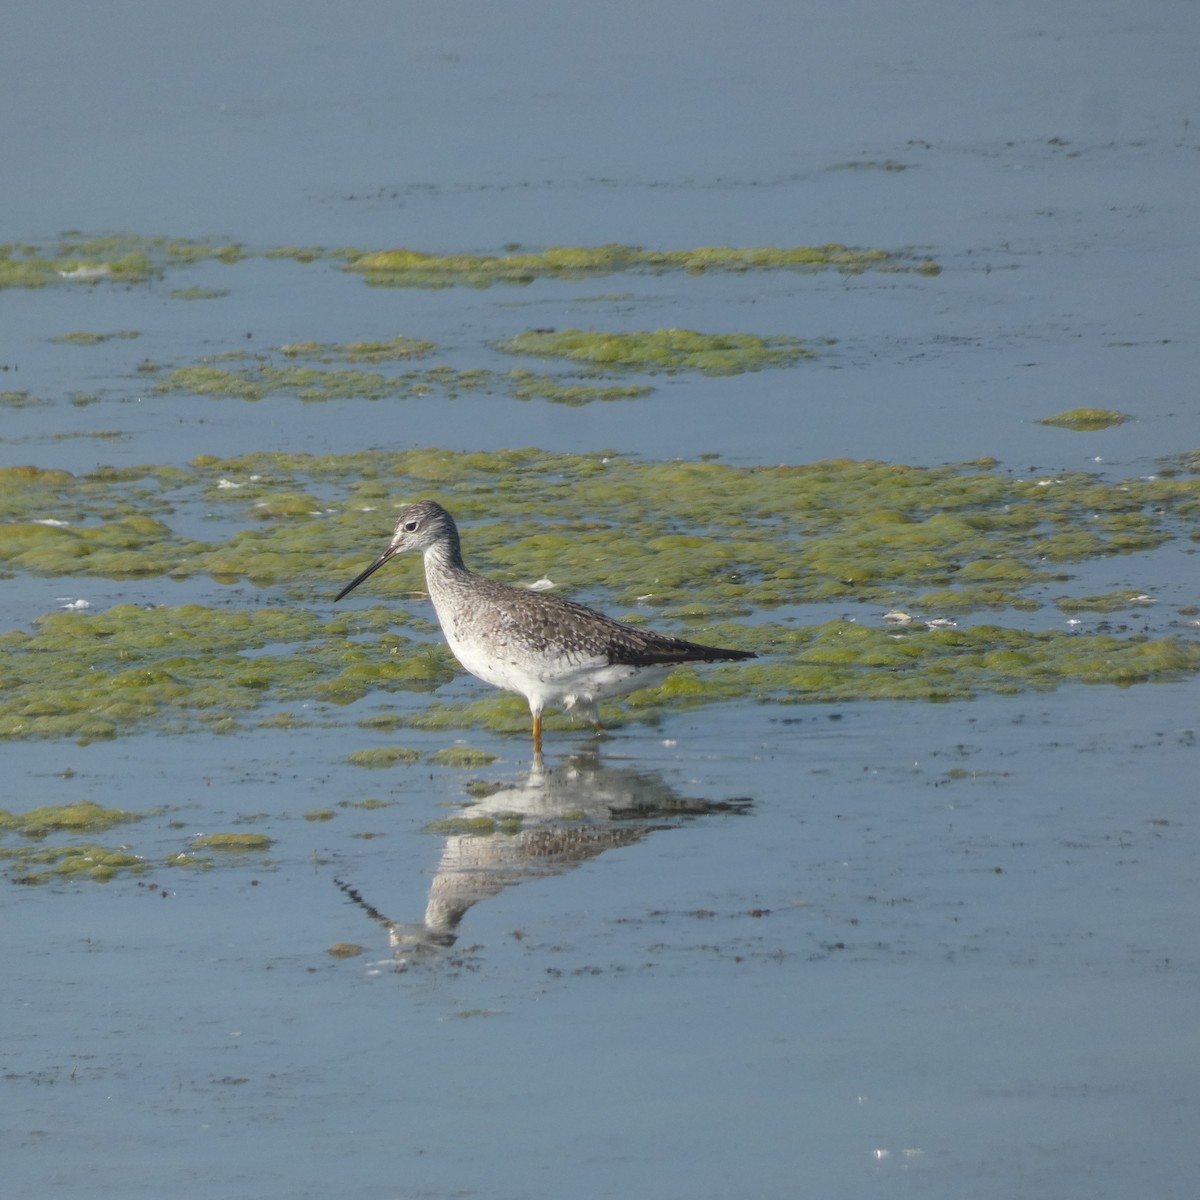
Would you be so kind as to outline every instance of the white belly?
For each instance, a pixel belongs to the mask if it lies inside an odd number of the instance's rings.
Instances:
[[[547,704],[558,704],[569,710],[577,706],[593,713],[596,700],[659,684],[671,670],[670,666],[640,667],[609,664],[605,658],[569,658],[520,652],[524,647],[487,646],[460,638],[450,620],[442,626],[448,645],[458,661],[469,673],[495,686],[525,696],[534,712],[539,712]]]

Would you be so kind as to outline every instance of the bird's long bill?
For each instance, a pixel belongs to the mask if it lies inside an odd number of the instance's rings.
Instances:
[[[393,557],[401,547],[392,545],[351,582],[342,589],[334,599],[335,604],[364,581]]]

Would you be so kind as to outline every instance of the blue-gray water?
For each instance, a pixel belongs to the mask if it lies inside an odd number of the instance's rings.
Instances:
[[[336,888],[335,874],[396,923],[420,921],[445,847],[420,829],[464,800],[462,771],[362,772],[346,765],[346,729],[6,746],[5,809],[89,799],[136,810],[174,804],[190,834],[263,812],[277,842],[267,871],[156,872],[150,883],[4,890],[0,1144],[7,1189],[20,1196],[320,1197],[361,1192],[398,1196],[1190,1197],[1197,1107],[1197,682],[1121,689],[1087,688],[953,705],[731,706],[677,714],[655,731],[633,725],[601,749],[600,795],[628,785],[701,801],[753,800],[749,809],[675,820],[564,871],[510,887],[468,908],[453,953],[401,969],[383,926]],[[505,244],[786,245],[838,242],[930,253],[941,275],[649,277],[438,291],[373,289],[325,264],[207,262],[149,286],[0,291],[0,384],[54,401],[4,412],[0,462],[75,469],[266,450],[524,446],[761,463],[844,457],[931,464],[993,455],[1011,470],[1153,473],[1160,457],[1200,446],[1194,199],[1200,183],[1200,13],[1192,3],[861,3],[842,4],[486,4],[28,5],[7,15],[0,53],[0,242],[47,242],[66,229],[292,244],[499,253]],[[837,339],[813,364],[727,379],[663,378],[647,401],[569,408],[486,395],[382,404],[186,401],[141,386],[132,365],[293,342],[428,336],[470,365],[493,365],[491,340],[538,325],[639,329],[672,326]],[[68,590],[95,603],[179,603],[178,584],[8,579],[8,630],[56,608]],[[1091,570],[1195,604],[1195,555],[1174,546]],[[1036,419],[1078,406],[1117,408],[1137,419],[1096,435],[1051,430]],[[486,775],[521,788],[530,770],[522,740],[473,733],[470,743],[502,755]],[[47,339],[74,330],[139,330],[139,339],[80,348]],[[383,793],[394,805],[309,823],[310,810]],[[231,290],[220,301],[171,302],[168,290],[193,284]],[[556,734],[547,746],[552,767],[588,741]],[[405,731],[407,741],[431,751],[453,738]],[[363,943],[364,957],[332,960],[336,942]],[[200,600],[235,594],[214,585],[187,585]],[[64,435],[119,428],[116,442]],[[381,531],[364,529],[365,562]]]

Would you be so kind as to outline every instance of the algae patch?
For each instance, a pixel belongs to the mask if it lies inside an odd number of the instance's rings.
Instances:
[[[1078,408],[1041,419],[1039,423],[1048,426],[1088,432],[1101,430],[1119,425],[1133,419],[1130,415],[1118,411],[1092,408]]]
[[[348,369],[324,369],[290,364],[276,365],[262,360],[246,366],[211,363],[175,368],[153,387],[156,394],[185,392],[220,399],[234,399],[257,402],[273,395],[291,396],[308,403],[341,400],[380,400],[413,398],[434,393],[448,396],[496,387],[495,376],[486,370],[462,370],[440,366],[394,374]],[[382,362],[382,358],[367,358],[343,361]]]
[[[70,232],[52,245],[10,244],[0,245],[0,287],[39,287],[54,283],[95,285],[102,283],[140,283],[162,276],[167,270],[209,258],[228,263],[238,262],[243,255],[241,248],[229,243],[217,245],[184,239],[122,235],[92,237]]]
[[[247,715],[281,730],[340,720],[335,709],[368,698],[389,708],[348,716],[366,729],[488,729],[527,735],[529,715],[522,700],[480,686],[475,698],[451,705],[429,695],[460,673],[432,620],[419,559],[406,556],[379,573],[352,605],[332,608],[332,595],[375,554],[364,550],[365,527],[374,526],[383,545],[401,503],[424,495],[442,500],[460,521],[468,561],[482,572],[521,585],[549,576],[561,593],[633,622],[649,623],[697,640],[756,650],[765,658],[739,667],[676,671],[665,684],[605,707],[604,719],[654,719],[672,707],[739,699],[791,702],[861,695],[930,698],[999,689],[1043,688],[1076,678],[1117,683],[1174,677],[1197,669],[1191,637],[1100,640],[1073,630],[1013,647],[1004,638],[1041,637],[1016,628],[976,643],[978,630],[947,631],[964,657],[958,662],[935,636],[864,629],[890,609],[918,610],[926,618],[988,612],[996,630],[1039,608],[1101,612],[1135,604],[1150,612],[1139,591],[1096,597],[1072,583],[1073,564],[1188,542],[1200,523],[1200,478],[1178,472],[1115,482],[1084,472],[1020,479],[988,461],[929,469],[858,460],[744,469],[715,462],[653,462],[607,454],[570,455],[523,449],[464,454],[428,447],[394,454],[204,456],[183,468],[122,466],[81,476],[29,466],[0,469],[0,566],[55,578],[208,575],[223,583],[279,589],[262,607],[183,605],[55,612],[0,636],[0,737],[101,739],[137,730],[233,732]],[[875,605],[838,637],[802,633],[803,605],[831,602],[846,612]],[[199,508],[213,517],[212,541],[200,542],[174,531],[175,515]],[[813,648],[834,643],[844,657],[852,646],[864,657],[816,662]],[[379,751],[421,756],[403,746],[356,751],[363,766]],[[555,713],[549,728],[570,728],[570,719]]]
[[[793,337],[765,337],[749,334],[706,334],[684,329],[665,329],[632,333],[592,332],[570,329],[561,331],[527,331],[499,344],[499,348],[507,353],[564,358],[598,368],[672,372],[690,369],[712,375],[727,375],[793,363],[814,353]]]
[[[880,171],[892,173],[898,173],[910,169],[909,165],[895,160],[852,160],[832,165],[827,169],[831,171],[847,170],[856,171]]]
[[[93,802],[85,801],[66,805],[42,807],[23,814],[16,814],[0,809],[0,832],[16,832],[27,838],[43,838],[52,833],[63,832],[101,832],[118,825],[141,820],[143,815],[118,809],[107,809]]]
[[[36,287],[56,284],[142,283],[200,263],[218,262],[231,267],[249,258],[305,264],[331,262],[377,286],[429,287],[469,286],[485,287],[495,283],[528,284],[540,278],[583,280],[629,271],[645,273],[684,272],[691,274],[784,270],[801,272],[835,271],[857,275],[869,270],[937,275],[937,263],[907,252],[829,244],[785,247],[698,247],[686,250],[653,250],[629,245],[561,246],[535,250],[511,248],[507,254],[432,254],[410,249],[372,249],[275,246],[256,249],[234,242],[128,235],[98,236],[70,232],[51,244],[0,243],[0,287]],[[211,298],[212,289],[179,289],[176,298]]]
[[[1065,631],[1034,632],[994,625],[962,629],[915,626],[899,630],[843,621],[811,627],[764,621],[753,625],[710,622],[698,632],[705,640],[756,651],[761,660],[728,667],[676,670],[660,687],[632,693],[622,705],[606,704],[601,711],[606,724],[630,718],[649,720],[690,706],[753,697],[761,702],[808,703],[860,699],[946,700],[984,693],[1050,689],[1071,681],[1118,684],[1175,679],[1200,670],[1200,644],[1185,638],[1121,637]],[[0,707],[0,737],[80,738],[112,737],[128,730],[151,728],[175,731],[198,726],[218,729],[246,709],[303,695],[325,695],[324,679],[345,675],[345,656],[365,653],[354,643],[331,638],[328,645],[289,655],[268,655],[240,668],[225,652],[190,661],[174,646],[138,651],[144,660],[132,669],[120,656],[123,646],[106,647],[100,659],[77,637],[52,656],[6,634],[6,671],[10,680]],[[460,703],[421,700],[411,705],[404,722],[414,728],[451,730],[480,728],[526,736],[530,717],[522,699],[479,686],[480,698]],[[369,769],[420,762],[424,752],[403,745],[354,749],[346,761]],[[369,667],[356,681],[351,699],[406,689],[404,675],[390,676],[386,661]],[[449,747],[430,760],[448,767],[477,767],[491,757],[467,747]],[[571,729],[571,719],[557,711],[546,722],[549,729]],[[103,815],[88,809],[78,819],[98,822]],[[32,677],[31,663],[54,683]],[[90,623],[98,618],[72,616],[65,619]],[[73,819],[73,813],[58,814],[54,821]],[[309,819],[326,819],[321,809]]]
[[[539,278],[585,279],[627,271],[654,273],[681,271],[689,273],[783,270],[813,272],[833,269],[851,275],[874,269],[936,274],[936,263],[878,249],[858,249],[839,244],[789,247],[701,247],[690,250],[657,251],[629,245],[610,244],[592,247],[553,247],[540,251],[518,251],[499,256],[474,254],[436,255],[409,249],[400,249],[347,254],[346,270],[362,275],[373,286],[443,287],[461,285],[484,287],[494,283],[527,284]]]
[[[40,845],[36,847],[0,847],[0,860],[12,882],[33,886],[71,878],[87,879],[96,882],[108,882],[121,873],[139,873],[149,869],[149,864],[126,846],[104,846],[90,841],[82,843],[72,841],[65,844]],[[90,801],[42,807],[20,815],[0,809],[0,838],[12,832],[32,842],[44,843],[59,835],[94,835],[120,825],[140,821],[145,814],[105,808]]]
[[[466,746],[452,746],[443,748],[430,755],[429,762],[439,765],[456,768],[475,768],[488,765],[497,760],[497,755]]]
[[[140,335],[137,331],[123,330],[109,333],[99,333],[84,331],[77,331],[57,336],[50,339],[53,343],[83,345],[87,346],[101,344],[114,339],[137,339]]]
[[[43,398],[35,396],[24,390],[5,390],[0,392],[0,407],[12,409],[21,409],[46,406],[52,402]]]
[[[288,344],[279,348],[287,358],[309,358],[324,362],[370,362],[403,361],[424,357],[436,349],[436,345],[428,341],[399,336],[390,339],[349,343],[345,344],[312,342]]]
[[[126,604],[98,614],[56,613],[40,618],[36,634],[0,634],[6,688],[0,701],[0,737],[68,736],[83,740],[109,737],[142,724],[161,724],[184,713],[221,719],[259,706],[264,693],[300,690],[320,674],[320,667],[302,655],[246,657],[246,653],[279,637],[292,641],[299,629],[316,627],[302,616],[296,626],[284,610],[227,611],[191,606],[147,610]]]
[[[192,849],[206,849],[234,853],[245,853],[266,851],[273,843],[273,839],[266,835],[253,833],[215,833],[195,836],[192,840]]]
[[[1039,632],[985,625],[967,629],[880,630],[842,621],[784,634],[792,649],[783,661],[745,666],[753,687],[775,690],[783,702],[808,702],[818,697],[830,700],[873,699],[912,699],[942,701],[971,698],[980,694],[1013,694],[1029,690],[1048,691],[1069,682],[1119,685],[1177,679],[1200,670],[1200,643],[1173,638],[1120,637],[1055,630]]]
[[[424,827],[422,832],[448,837],[489,837],[499,834],[507,836],[513,836],[521,832],[524,819],[524,814],[514,812],[495,816],[475,817],[458,816],[437,820]]]
[[[391,767],[400,764],[410,764],[420,761],[424,754],[419,750],[402,747],[378,747],[355,750],[350,753],[347,761],[356,766],[379,769]]]
[[[654,390],[645,383],[592,383],[566,375],[541,374],[520,368],[505,372],[442,365],[410,366],[436,352],[434,344],[400,336],[386,341],[345,343],[293,343],[250,357],[242,353],[217,356],[165,371],[156,370],[155,395],[188,394],[223,400],[259,402],[275,396],[290,397],[308,403],[354,400],[389,401],[477,393],[505,393],[519,400],[542,399],[567,406],[642,399]],[[814,351],[796,338],[739,333],[701,333],[690,330],[668,329],[633,333],[600,333],[572,330],[558,332],[528,331],[500,343],[498,348],[509,354],[562,359],[586,377],[624,372],[659,373],[698,372],[710,375],[728,375],[793,364],[814,356]]]
[[[623,385],[601,386],[572,383],[560,377],[534,373],[519,368],[507,373],[506,378],[511,381],[512,393],[516,399],[525,401],[537,398],[572,407],[578,407],[594,402],[609,402],[641,399],[651,394],[654,389],[646,385]]]
[[[1139,607],[1154,603],[1153,597],[1140,592],[1129,590],[1120,590],[1112,593],[1075,597],[1063,597],[1056,602],[1059,609],[1066,613],[1093,612],[1110,613]]]
[[[124,847],[108,847],[92,844],[50,847],[33,851],[0,849],[0,860],[9,863],[9,877],[15,883],[28,886],[36,886],[69,879],[87,879],[94,882],[107,883],[122,873],[140,873],[150,869],[150,864]]]
[[[229,294],[229,289],[222,289],[194,286],[187,288],[174,289],[169,293],[172,299],[191,301],[198,300],[214,300],[223,298]]]
[[[0,867],[12,883],[30,886],[77,881],[106,883],[120,876],[141,875],[154,870],[156,863],[129,845],[106,845],[95,841],[96,836],[119,826],[134,825],[162,812],[133,812],[105,807],[89,801],[38,808],[23,814],[0,810],[0,842],[15,834],[31,845],[0,845]],[[166,857],[165,866],[206,870],[216,865],[212,854],[220,854],[226,861],[235,862],[248,853],[261,853],[273,845],[273,838],[257,833],[217,833],[193,837],[189,849]]]

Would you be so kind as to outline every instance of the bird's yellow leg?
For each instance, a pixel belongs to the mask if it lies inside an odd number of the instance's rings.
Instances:
[[[538,712],[533,713],[532,730],[533,742],[535,754],[540,756],[542,751],[542,714]]]

